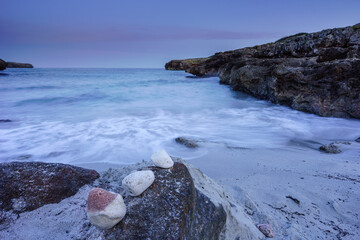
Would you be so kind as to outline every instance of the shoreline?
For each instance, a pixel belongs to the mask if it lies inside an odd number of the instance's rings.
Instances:
[[[275,234],[275,239],[313,239],[317,237],[321,239],[351,239],[360,234],[360,211],[357,206],[360,199],[360,176],[358,171],[360,163],[360,143],[351,140],[350,145],[343,145],[343,153],[335,154],[323,153],[315,146],[292,146],[273,149],[258,148],[254,149],[229,148],[222,144],[207,143],[208,152],[199,157],[186,160],[189,164],[199,169],[225,189],[227,194],[236,201],[238,205],[242,207],[250,218],[257,223],[265,220],[273,226]],[[123,165],[104,165],[100,164],[81,164],[80,167],[97,167],[104,169],[109,166],[116,168]],[[221,167],[222,171],[218,171]]]

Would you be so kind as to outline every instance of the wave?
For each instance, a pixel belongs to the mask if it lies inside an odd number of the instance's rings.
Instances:
[[[36,86],[22,87],[4,88],[0,88],[0,91],[8,92],[9,91],[22,91],[26,90],[24,91],[31,90],[39,90],[56,89],[62,89],[62,87],[56,86],[45,85],[43,86]]]
[[[76,96],[64,97],[49,97],[35,98],[23,100],[16,103],[15,106],[34,105],[47,105],[51,104],[52,105],[73,103],[87,101],[97,101],[97,100],[106,98],[109,95],[99,92],[97,93],[89,93],[81,94]]]
[[[294,145],[312,148],[321,142],[333,140],[344,140],[355,139],[359,133],[360,122],[356,121],[331,118],[320,118],[314,115],[296,112],[285,107],[275,106],[270,108],[258,109],[254,108],[238,109],[234,108],[213,110],[209,109],[197,112],[176,114],[170,111],[155,110],[145,115],[126,115],[114,118],[100,118],[95,120],[75,123],[56,121],[49,121],[36,124],[30,124],[10,129],[0,129],[0,142],[7,148],[2,150],[2,162],[20,155],[29,155],[40,158],[45,158],[49,161],[58,161],[70,163],[103,162],[127,164],[137,162],[142,159],[147,160],[151,153],[157,149],[166,148],[173,155],[191,158],[195,158],[203,155],[207,152],[207,145],[218,144],[233,148],[280,148]],[[179,136],[187,136],[201,140],[202,147],[196,150],[185,149],[180,145],[176,144],[174,139]],[[60,153],[54,156],[53,152]]]

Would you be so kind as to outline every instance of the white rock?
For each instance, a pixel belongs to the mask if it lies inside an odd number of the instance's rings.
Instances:
[[[111,228],[115,225],[122,220],[126,213],[126,207],[122,197],[120,194],[113,193],[100,188],[95,188],[90,191],[88,198],[88,202],[87,215],[91,223],[96,226],[103,229],[107,229]]]
[[[128,192],[131,196],[137,196],[144,192],[154,181],[155,177],[153,172],[150,170],[145,170],[141,171],[138,171],[130,174],[123,179],[122,184],[123,186]]]
[[[151,157],[151,159],[156,166],[162,168],[171,168],[174,164],[173,160],[171,158],[164,149],[154,153]]]

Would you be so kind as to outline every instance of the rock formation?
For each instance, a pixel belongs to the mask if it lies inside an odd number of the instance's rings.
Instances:
[[[207,60],[209,58],[192,58],[194,59],[176,60],[172,60],[169,62],[165,64],[165,69],[168,70],[184,70],[188,69],[192,67],[195,67]]]
[[[194,185],[192,178],[186,166],[181,163],[175,163],[171,171],[156,167],[148,167],[155,173],[155,181],[140,197],[129,197],[125,198],[125,203],[128,209],[127,213],[120,223],[108,230],[104,232],[104,239],[131,239],[135,236],[139,239],[218,239],[225,226],[226,218],[226,213],[221,205],[216,206],[211,202],[209,198],[197,190]]]
[[[274,103],[285,105],[297,110],[313,113],[322,116],[327,116],[351,118],[360,118],[360,24],[349,27],[330,29],[314,33],[302,33],[281,39],[272,43],[230,51],[217,53],[209,58],[199,60],[195,63],[189,60],[182,60],[171,61],[164,66],[168,70],[184,70],[197,76],[218,75],[221,83],[230,85],[235,90],[242,91],[258,98],[268,100]]]
[[[0,71],[6,69],[7,65],[7,62],[3,61],[5,60],[0,59]]]
[[[33,65],[28,63],[23,63],[11,62],[7,62],[7,68],[33,68]]]
[[[151,162],[146,162],[125,166],[118,169],[110,169],[102,173],[99,179],[83,187],[73,196],[67,198],[56,204],[48,204],[31,211],[24,212],[17,215],[9,211],[0,211],[0,239],[6,239],[10,240],[25,239],[33,240],[40,239],[125,239],[202,239],[206,240],[225,239],[262,239],[262,235],[253,222],[245,213],[243,208],[237,205],[235,201],[226,195],[223,188],[199,170],[192,167],[185,162],[180,163],[181,159],[173,159],[176,160],[172,168],[167,169],[151,166]],[[13,165],[19,172],[8,167],[2,169],[1,175],[13,176],[13,178],[7,177],[7,185],[19,186],[19,178],[24,178],[23,182],[27,182],[30,189],[32,184],[36,185],[35,191],[42,184],[42,191],[46,192],[48,188],[54,189],[57,185],[60,192],[65,187],[81,185],[76,183],[72,166],[65,165],[60,166],[68,175],[69,182],[59,181],[56,186],[46,180],[48,176],[57,175],[66,176],[54,170],[57,164],[47,168],[40,163],[38,171],[34,171],[35,166],[29,163],[28,168],[36,175],[32,178],[22,172],[28,172],[22,165]],[[130,173],[136,171],[146,171],[150,170],[154,173],[155,179],[152,185],[140,195],[135,197],[127,196],[117,206],[126,206],[126,215],[123,207],[114,211],[121,214],[113,215],[113,211],[105,211],[108,207],[113,208],[112,204],[119,195],[116,193],[123,193],[122,179]],[[92,179],[91,170],[86,170],[83,175],[87,179]],[[46,181],[42,182],[35,178],[37,174]],[[79,177],[78,181],[82,183],[84,179]],[[1,222],[1,216],[7,220]],[[110,230],[106,228],[115,224]],[[83,170],[76,168],[77,172]],[[87,178],[85,172],[90,174]],[[37,195],[42,195],[37,191]]]
[[[26,211],[30,211],[50,203],[57,203],[64,199],[77,193],[78,189],[84,185],[92,182],[99,177],[99,174],[95,171],[69,165],[56,163],[28,162],[12,162],[8,163],[0,163],[0,210],[12,210],[17,213]]]

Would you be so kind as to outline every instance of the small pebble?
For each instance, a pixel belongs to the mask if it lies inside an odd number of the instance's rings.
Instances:
[[[155,165],[156,166],[162,168],[171,168],[174,164],[173,160],[171,158],[164,149],[159,151],[154,153],[151,157],[151,159]]]
[[[261,224],[257,225],[257,227],[266,237],[273,238],[275,236],[272,228],[269,224]]]
[[[88,198],[87,215],[91,223],[96,226],[102,229],[109,229],[116,225],[116,224],[122,220],[126,213],[126,208],[125,204],[121,195],[111,192],[105,190],[101,188],[95,188],[90,191]]]
[[[141,171],[138,171],[130,174],[123,179],[122,184],[122,185],[127,191],[131,196],[137,196],[141,194],[153,183],[155,178],[154,173],[150,170],[145,170]]]

